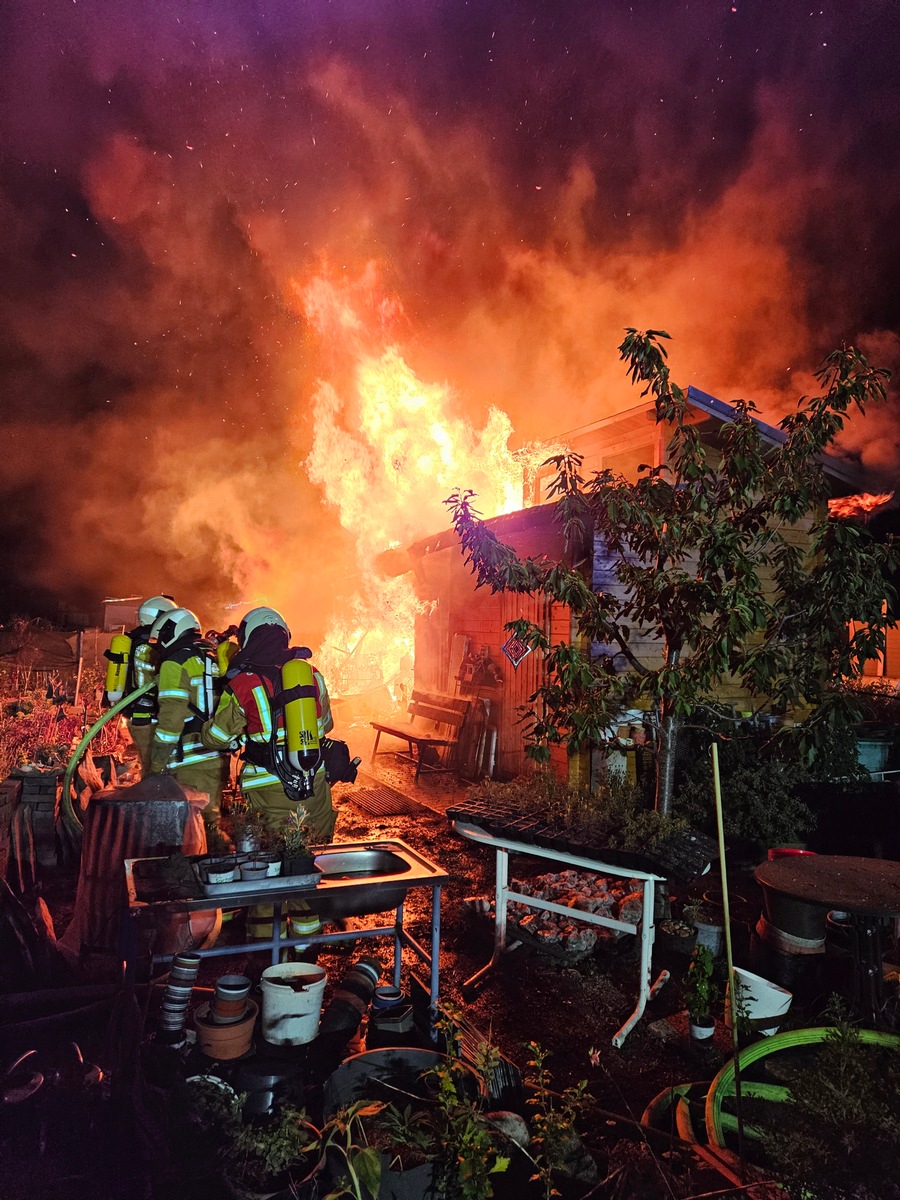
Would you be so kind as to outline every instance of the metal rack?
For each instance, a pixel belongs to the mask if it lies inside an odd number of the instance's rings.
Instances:
[[[647,1001],[656,995],[669,978],[669,972],[663,970],[651,985],[651,955],[655,935],[654,920],[655,884],[664,881],[662,876],[630,867],[616,866],[591,858],[535,844],[527,844],[488,832],[478,826],[455,818],[452,827],[462,836],[494,851],[496,855],[495,927],[493,956],[485,966],[463,984],[463,991],[475,989],[501,960],[507,949],[507,909],[510,901],[543,911],[547,910],[580,921],[625,933],[638,934],[640,939],[639,986],[637,1003],[632,1013],[612,1038],[612,1045],[619,1049],[644,1012]],[[572,867],[621,878],[636,879],[642,882],[643,913],[640,926],[608,917],[571,908],[511,890],[509,884],[509,853],[551,861]]]

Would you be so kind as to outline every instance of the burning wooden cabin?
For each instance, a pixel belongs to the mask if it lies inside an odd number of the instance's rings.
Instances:
[[[428,611],[417,618],[415,634],[415,686],[427,691],[472,697],[487,731],[469,750],[462,774],[475,778],[488,774],[509,779],[522,771],[526,763],[519,711],[542,681],[543,662],[537,653],[519,657],[505,624],[520,617],[544,627],[552,643],[573,639],[573,616],[564,605],[536,596],[476,589],[474,577],[461,552],[457,533],[451,528],[411,544],[393,571],[411,570],[419,599],[428,603]],[[653,405],[644,404],[557,438],[583,457],[583,476],[606,469],[635,480],[641,465],[664,465],[672,429],[656,422]],[[538,504],[542,483],[552,472],[548,467],[529,498],[534,506],[488,520],[487,524],[499,540],[512,546],[520,556],[546,557],[555,561],[567,558],[562,533],[554,518],[555,504]],[[693,422],[713,454],[721,443],[722,427],[734,418],[731,406],[692,387],[687,392]],[[613,559],[599,535],[595,535],[592,553],[585,558],[594,589],[621,590]],[[832,457],[823,460],[833,497],[845,497],[861,491],[860,480],[853,465]],[[724,682],[716,698],[740,711],[753,707],[749,696],[737,679]],[[661,647],[654,635],[633,631],[632,641],[643,662],[661,664]],[[572,770],[563,746],[552,747],[553,767],[563,775]],[[786,440],[782,431],[758,422],[762,440],[774,446]],[[810,520],[799,522],[788,535],[800,544],[809,536]],[[623,714],[623,724],[636,720],[636,741],[642,737],[639,714]],[[887,654],[900,652],[900,635],[894,635]],[[589,768],[584,760],[575,767],[582,779]]]

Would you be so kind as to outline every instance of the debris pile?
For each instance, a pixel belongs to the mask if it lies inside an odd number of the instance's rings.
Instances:
[[[572,909],[572,917],[509,900],[508,914],[511,927],[532,939],[540,946],[552,951],[580,957],[593,951],[598,943],[613,942],[623,936],[623,931],[585,924],[577,919],[578,912],[593,914],[640,926],[643,909],[642,883],[638,880],[609,879],[595,874],[568,869],[557,873],[547,873],[529,881],[511,878],[509,890]],[[493,913],[493,901],[486,898],[472,898],[467,902],[476,911]]]

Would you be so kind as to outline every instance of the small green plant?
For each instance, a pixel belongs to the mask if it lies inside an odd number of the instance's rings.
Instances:
[[[713,955],[708,947],[698,944],[694,949],[688,969],[683,980],[685,1006],[689,1015],[697,1022],[706,1023],[713,1016],[713,1008],[719,998],[720,989],[715,977],[715,967]]]
[[[381,1182],[382,1158],[378,1148],[369,1144],[364,1123],[366,1119],[376,1119],[388,1106],[379,1102],[359,1100],[341,1109],[331,1117],[324,1127],[320,1144],[323,1152],[333,1152],[342,1162],[335,1188],[327,1195],[326,1200],[337,1200],[348,1195],[356,1200],[377,1200]]]
[[[310,856],[310,837],[308,829],[299,813],[295,811],[286,818],[281,827],[276,838],[274,847],[280,850],[286,860],[306,858]]]
[[[672,835],[688,827],[688,821],[658,813],[651,808],[639,789],[612,778],[595,792],[570,786],[549,769],[543,767],[509,783],[487,781],[476,785],[468,793],[472,799],[514,808],[522,815],[541,815],[562,832],[583,843],[597,847],[652,851],[661,848]]]
[[[233,803],[230,807],[224,822],[236,849],[240,850],[242,846],[251,841],[260,847],[266,836],[266,827],[264,819],[261,813],[248,807],[245,803]]]
[[[232,852],[233,848],[232,844],[215,822],[209,820],[205,825],[207,848],[207,853],[212,856],[226,855]]]
[[[188,1123],[205,1133],[214,1133],[225,1142],[238,1134],[242,1123],[242,1105],[246,1097],[238,1094],[229,1086],[217,1078],[210,1076],[199,1076],[186,1081]]]
[[[488,1124],[475,1101],[466,1095],[464,1084],[460,1077],[460,1060],[450,1059],[439,1064],[429,1073],[437,1085],[436,1129],[439,1144],[443,1149],[440,1166],[439,1186],[442,1196],[464,1200],[489,1200],[493,1195],[493,1175],[507,1171],[510,1159],[500,1153],[497,1132]]]
[[[692,926],[698,924],[715,925],[719,924],[719,919],[709,906],[701,900],[696,900],[685,904],[683,908],[683,920]]]
[[[244,1123],[237,1131],[231,1143],[226,1149],[227,1172],[240,1186],[257,1191],[271,1190],[270,1184],[306,1161],[321,1150],[321,1136],[307,1121],[306,1112],[286,1105],[277,1115],[257,1123]]]
[[[527,1045],[530,1055],[525,1083],[531,1093],[527,1102],[531,1110],[532,1140],[530,1153],[536,1169],[531,1180],[540,1182],[546,1200],[559,1194],[556,1183],[565,1164],[571,1161],[573,1150],[579,1143],[575,1125],[589,1098],[586,1094],[587,1081],[583,1080],[559,1093],[551,1089],[551,1078],[546,1065],[548,1054],[534,1041]]]

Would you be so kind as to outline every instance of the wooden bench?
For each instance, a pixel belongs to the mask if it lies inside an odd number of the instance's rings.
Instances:
[[[452,762],[460,733],[471,703],[468,699],[413,690],[408,710],[410,718],[408,722],[369,722],[376,731],[373,759],[377,752],[382,733],[407,742],[407,751],[383,751],[380,753],[394,753],[416,764],[416,781],[423,769],[438,772],[453,771]],[[426,761],[425,756],[430,751],[436,752],[437,763]]]

